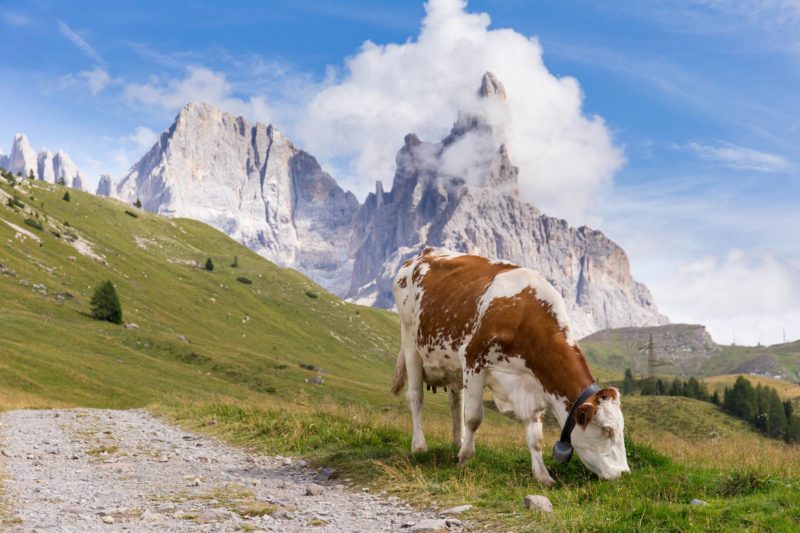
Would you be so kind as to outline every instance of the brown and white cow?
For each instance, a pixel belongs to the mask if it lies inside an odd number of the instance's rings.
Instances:
[[[505,262],[493,262],[478,256],[456,254],[445,250],[428,248],[418,256],[404,263],[395,279],[393,290],[401,324],[401,345],[392,391],[398,395],[408,378],[407,396],[413,419],[412,452],[426,451],[426,444],[422,426],[422,385],[448,388],[453,420],[452,442],[460,446],[459,460],[462,464],[474,455],[474,434],[482,420],[484,386],[492,391],[495,404],[502,412],[510,412],[526,424],[526,433],[534,477],[546,486],[554,483],[543,462],[542,416],[549,409],[563,428],[567,422],[567,435],[584,465],[603,479],[615,479],[628,470],[623,435],[624,424],[618,389],[593,387],[594,379],[578,346],[571,337],[563,300],[553,287],[535,271]],[[572,406],[580,396],[586,398],[580,405]]]

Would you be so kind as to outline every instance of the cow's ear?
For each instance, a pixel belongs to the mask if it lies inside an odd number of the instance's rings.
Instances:
[[[619,403],[620,395],[619,390],[614,387],[609,387],[602,389],[596,393],[596,398],[601,401],[604,400],[610,400],[613,402]]]
[[[584,427],[586,427],[591,420],[595,413],[596,408],[592,403],[588,402],[582,405],[576,410],[575,417],[578,424]]]

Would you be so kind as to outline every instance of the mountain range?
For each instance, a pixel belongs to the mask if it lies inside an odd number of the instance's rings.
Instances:
[[[338,296],[360,303],[387,308],[392,307],[391,281],[400,263],[430,245],[517,263],[539,270],[564,296],[574,331],[581,337],[604,328],[663,325],[669,322],[658,310],[648,288],[632,278],[626,252],[601,232],[585,226],[573,228],[564,220],[548,216],[519,198],[518,170],[507,147],[505,127],[496,117],[509,117],[504,86],[490,73],[483,75],[474,103],[460,113],[446,138],[428,143],[409,132],[396,156],[396,169],[389,192],[380,181],[362,203],[321,168],[316,159],[293,143],[272,124],[251,123],[208,104],[193,102],[186,105],[149,151],[115,184],[108,175],[101,178],[96,193],[133,203],[139,200],[145,210],[173,217],[187,217],[210,224],[275,263],[301,271]],[[8,160],[25,173],[33,159],[26,138],[18,136]],[[78,172],[68,185],[84,183]],[[51,176],[36,169],[41,180]]]
[[[0,167],[20,176],[27,177],[32,175],[36,179],[52,183],[62,182],[69,187],[84,190],[86,185],[86,178],[69,156],[63,150],[59,150],[54,153],[45,148],[41,149],[38,154],[32,149],[28,140],[24,134],[17,134],[13,141],[9,155],[5,155],[0,151]]]

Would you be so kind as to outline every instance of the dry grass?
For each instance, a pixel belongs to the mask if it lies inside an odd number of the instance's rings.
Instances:
[[[732,387],[734,383],[739,376],[745,377],[754,387],[760,385],[775,388],[782,400],[792,400],[800,397],[800,385],[793,383],[764,376],[744,374],[731,374],[729,375],[719,375],[703,379],[702,381],[707,384],[711,392],[718,391],[721,395],[725,387]]]

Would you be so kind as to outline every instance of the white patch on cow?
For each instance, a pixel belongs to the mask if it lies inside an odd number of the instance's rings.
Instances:
[[[557,321],[560,327],[565,333],[567,340],[571,345],[575,345],[575,340],[572,336],[564,303],[561,296],[538,272],[525,268],[517,268],[497,275],[481,297],[478,310],[478,323],[495,299],[502,298],[512,298],[518,295],[527,288],[533,289],[539,302],[548,306],[551,314]]]
[[[499,358],[485,369],[488,371],[486,384],[492,392],[494,401],[499,410],[504,413],[513,413],[516,418],[522,421],[531,421],[536,414],[548,408],[556,402],[556,397],[545,391],[543,386],[533,373],[525,364],[522,358],[514,356]]]

